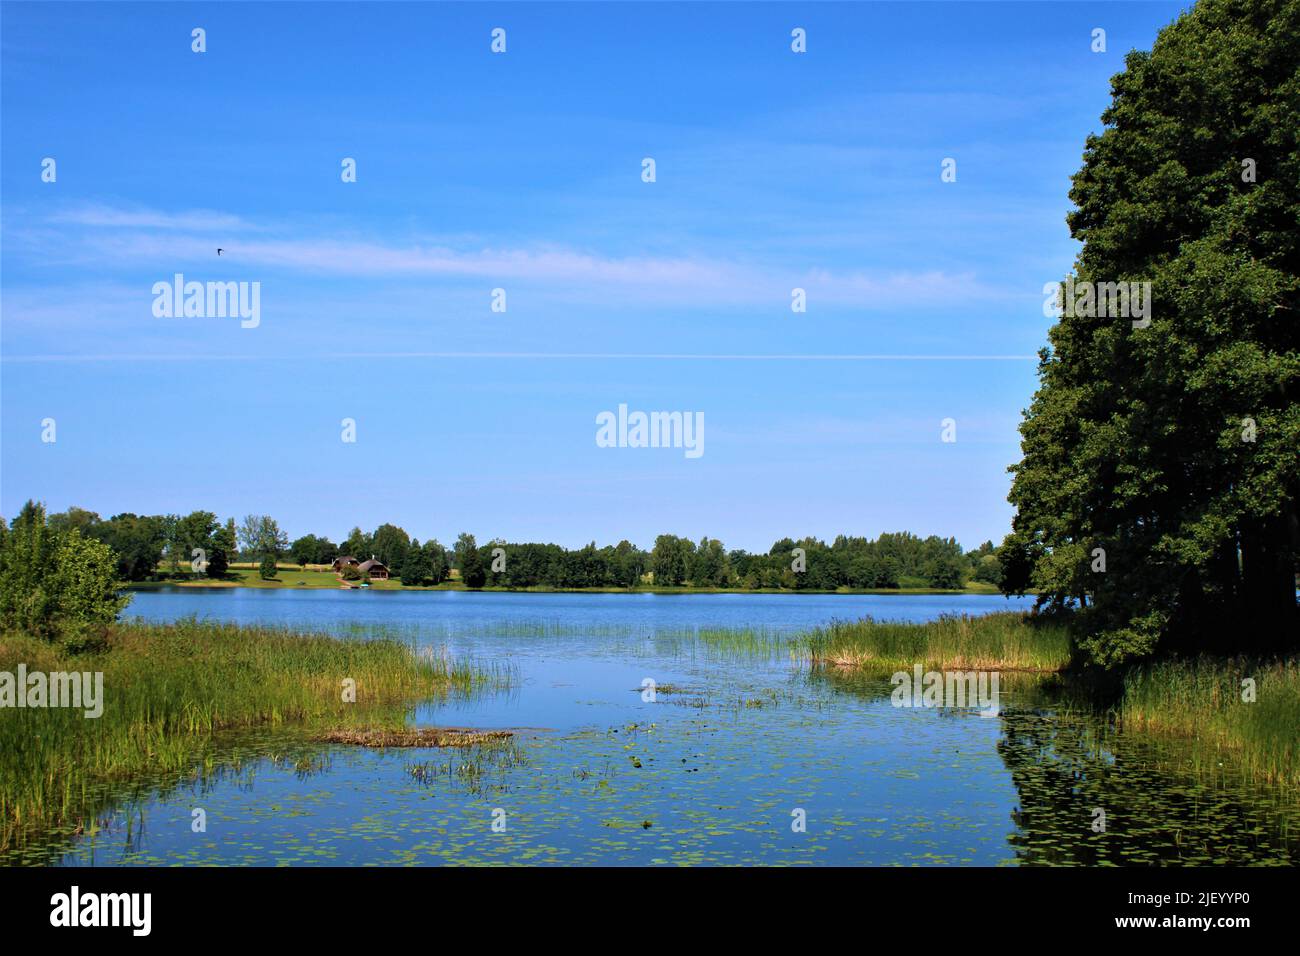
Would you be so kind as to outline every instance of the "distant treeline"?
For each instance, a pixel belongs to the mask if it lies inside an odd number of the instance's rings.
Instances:
[[[954,590],[972,581],[998,586],[1002,572],[991,541],[967,553],[955,539],[890,532],[875,539],[839,535],[830,544],[815,538],[779,539],[765,554],[727,548],[718,539],[659,535],[649,552],[625,540],[616,545],[570,549],[554,544],[509,542],[498,538],[479,546],[474,536],[463,532],[450,549],[432,539],[422,542],[388,522],[369,533],[354,527],[342,544],[310,533],[290,542],[272,517],[259,514],[221,522],[213,512],[197,511],[185,516],[121,514],[105,519],[82,508],[49,516],[52,528],[75,528],[84,536],[106,543],[115,553],[120,580],[142,581],[171,573],[201,573],[220,578],[235,560],[261,562],[263,576],[275,576],[275,562],[287,559],[301,565],[329,565],[336,557],[377,558],[404,584],[416,586],[443,582],[455,568],[466,586],[583,588],[655,586],[810,589],[928,587]]]

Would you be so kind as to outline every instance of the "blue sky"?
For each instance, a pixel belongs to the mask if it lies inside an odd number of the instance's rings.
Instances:
[[[0,512],[10,517],[28,497],[97,511],[271,513],[292,536],[396,523],[417,537],[616,542],[670,532],[763,551],[778,537],[901,530],[956,536],[969,548],[1009,530],[1008,465],[1019,459],[1017,424],[1035,386],[1034,354],[1045,341],[1042,285],[1068,273],[1077,249],[1065,227],[1069,181],[1129,48],[1147,48],[1181,3],[984,3],[783,4],[3,4]],[[706,451],[596,447],[596,415],[618,408],[704,413]],[[260,325],[219,317],[155,318],[152,285],[181,272],[187,280],[260,282]],[[792,28],[807,30],[807,54],[790,51]],[[207,53],[191,52],[192,28],[207,30]],[[1106,29],[1107,53],[1090,51],[1092,28]],[[494,27],[506,29],[507,53],[489,51]],[[794,287],[807,289],[807,313],[791,312]],[[357,160],[357,182],[341,182],[342,158]],[[41,182],[43,158],[57,160],[57,182]],[[941,161],[957,160],[957,182],[941,182]],[[491,311],[492,289],[506,289],[506,313]],[[657,182],[642,182],[642,158],[655,159]],[[956,442],[941,442],[942,419],[956,420]],[[342,419],[356,420],[356,442],[341,441]],[[42,442],[43,419],[56,420],[56,442]]]

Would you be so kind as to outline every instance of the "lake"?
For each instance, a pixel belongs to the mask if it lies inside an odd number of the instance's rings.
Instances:
[[[126,614],[162,622],[188,617],[311,628],[363,639],[382,633],[480,664],[496,675],[483,691],[413,707],[410,724],[515,730],[509,747],[380,751],[309,743],[284,730],[229,740],[199,775],[120,787],[95,836],[44,848],[45,862],[105,865],[237,864],[424,865],[486,863],[654,865],[787,864],[791,865],[1293,863],[1298,855],[1294,798],[1245,784],[1229,763],[1207,767],[1179,744],[1116,733],[1100,713],[1066,703],[1038,676],[1004,674],[999,713],[982,717],[975,709],[893,707],[889,678],[813,667],[790,656],[781,639],[815,625],[865,616],[913,621],[1026,607],[1031,603],[984,595],[567,594],[183,588],[136,593]],[[748,628],[762,635],[755,641],[721,641],[700,631]],[[190,828],[195,808],[206,813],[206,833]]]

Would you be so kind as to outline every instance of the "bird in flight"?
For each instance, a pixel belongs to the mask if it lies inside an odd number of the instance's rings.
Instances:
[[[217,249],[217,254],[220,256],[222,254],[223,250],[220,246]]]

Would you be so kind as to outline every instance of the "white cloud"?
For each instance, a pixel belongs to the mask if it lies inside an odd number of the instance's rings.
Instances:
[[[57,211],[48,217],[50,223],[92,227],[210,232],[215,231],[249,230],[252,226],[238,216],[206,210],[198,210],[170,213],[142,208],[121,208],[100,204],[86,204]]]
[[[658,256],[650,255],[610,256],[558,245],[507,246],[432,239],[402,243],[354,236],[337,237],[296,234],[279,224],[255,224],[237,216],[211,211],[168,212],[96,205],[61,211],[25,232],[12,222],[9,231],[19,233],[19,248],[45,262],[61,261],[114,270],[156,269],[160,276],[214,264],[216,245],[223,246],[222,269],[269,270],[312,277],[371,279],[426,278],[499,284],[519,283],[561,298],[588,299],[594,294],[609,296],[609,305],[620,305],[618,294],[634,295],[639,303],[690,306],[763,306],[787,309],[793,287],[807,289],[811,311],[824,304],[872,310],[958,304],[1008,298],[1024,291],[999,289],[983,284],[973,272],[954,273],[930,269],[838,272],[828,269],[785,268],[768,254],[763,261],[707,255]]]

